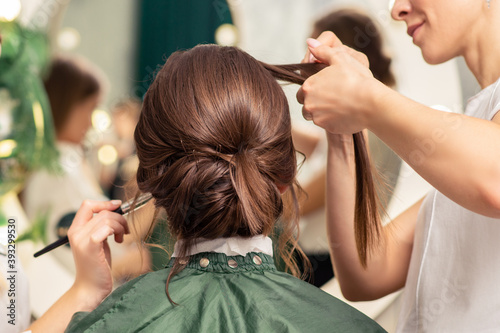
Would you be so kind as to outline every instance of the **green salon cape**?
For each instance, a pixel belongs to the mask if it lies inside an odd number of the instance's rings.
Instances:
[[[143,275],[125,284],[116,290],[92,312],[78,312],[73,317],[65,332],[208,332],[212,333],[223,332],[374,332],[386,332],[378,324],[357,310],[317,288],[288,274],[277,271],[272,256],[260,253],[249,253],[245,256],[227,256],[221,253],[209,253],[205,252],[191,256],[186,268],[173,277],[169,285],[170,296],[178,305],[172,305],[167,298],[165,290],[166,280],[175,259],[171,260],[165,269]]]

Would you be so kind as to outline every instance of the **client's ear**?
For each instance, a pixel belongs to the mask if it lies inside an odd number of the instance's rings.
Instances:
[[[276,184],[277,187],[281,194],[283,194],[287,191],[289,187],[288,185]]]

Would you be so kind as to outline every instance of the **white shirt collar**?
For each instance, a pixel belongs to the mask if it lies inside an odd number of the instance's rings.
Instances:
[[[202,252],[212,252],[223,253],[229,256],[239,255],[244,256],[248,253],[253,252],[258,252],[273,256],[272,240],[269,237],[262,235],[251,237],[242,237],[238,236],[226,238],[219,238],[211,240],[201,238],[195,241],[194,245],[187,251],[187,257]],[[177,257],[183,241],[180,240],[175,243],[174,250],[172,257]]]

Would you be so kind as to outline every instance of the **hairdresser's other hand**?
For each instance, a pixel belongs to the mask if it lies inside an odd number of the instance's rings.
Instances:
[[[351,134],[367,128],[370,120],[371,104],[380,82],[374,79],[368,68],[368,61],[365,55],[343,45],[333,46],[324,45],[315,40],[308,39],[309,50],[316,58],[329,66],[307,79],[297,93],[297,100],[303,105],[303,114],[306,119],[311,120],[317,125],[332,133],[343,134]]]
[[[110,250],[107,241],[108,236],[114,235],[116,242],[122,243],[124,234],[129,234],[129,231],[126,219],[121,215],[112,211],[119,207],[122,202],[118,200],[108,201],[97,201],[85,200],[79,209],[68,232],[68,236],[75,262],[76,268],[76,275],[73,287],[80,292],[87,294],[86,300],[88,301],[87,307],[91,310],[97,306],[112,290],[113,284],[111,272],[111,263]]]

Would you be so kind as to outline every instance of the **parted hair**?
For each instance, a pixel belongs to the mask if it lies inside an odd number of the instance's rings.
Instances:
[[[299,272],[290,252],[297,250],[306,260],[297,244],[295,233],[298,229],[298,206],[296,196],[298,185],[295,180],[297,164],[291,133],[291,121],[287,99],[276,79],[301,84],[308,76],[323,68],[322,64],[308,64],[272,66],[260,62],[238,48],[212,45],[200,45],[187,51],[178,51],[171,55],[146,93],[140,117],[134,134],[139,162],[137,184],[140,192],[150,192],[155,200],[156,207],[165,209],[170,232],[175,238],[184,240],[178,257],[185,257],[188,249],[197,238],[213,239],[221,237],[267,235],[271,234],[277,221],[280,221],[280,253],[291,273],[298,276]],[[293,200],[294,211],[290,220],[283,219],[284,204],[281,192],[282,188],[288,188],[287,193]],[[186,261],[176,260],[167,280],[167,296],[169,280],[184,267]],[[362,151],[367,152],[363,142],[355,141]],[[363,141],[363,135],[356,136]]]

